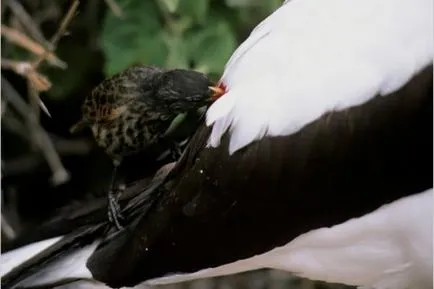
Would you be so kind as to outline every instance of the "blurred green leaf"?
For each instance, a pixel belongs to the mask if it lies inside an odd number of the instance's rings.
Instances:
[[[249,3],[253,6],[236,9],[228,7],[228,3],[235,4],[229,1],[225,2],[206,0],[117,0],[125,13],[125,18],[118,18],[108,10],[105,18],[101,38],[103,51],[106,59],[105,68],[105,73],[109,75],[120,71],[134,64],[149,64],[166,67],[192,68],[209,74],[218,75],[223,71],[226,62],[235,49],[239,41],[244,40],[254,25],[264,18],[263,14],[276,7],[283,0],[273,0],[267,1],[249,0],[245,2],[237,2],[235,6]]]
[[[187,46],[184,39],[180,36],[174,36],[167,33],[163,33],[163,38],[168,48],[168,56],[166,60],[165,66],[169,68],[189,68],[189,64]]]
[[[233,52],[236,46],[236,41],[235,36],[229,24],[222,19],[215,19],[206,24],[206,28],[197,30],[189,36],[189,49],[190,57],[193,61],[196,69],[206,73],[222,73],[225,64]]]
[[[134,64],[142,63],[156,65],[160,66],[164,65],[167,53],[167,48],[161,34],[162,26],[159,20],[159,11],[155,1],[131,0],[123,0],[118,2],[124,13],[124,18],[116,17],[111,11],[107,11],[105,18],[101,36],[102,48],[106,58],[105,73],[109,75],[120,71]]]
[[[209,10],[210,0],[181,0],[177,11],[178,12],[182,15],[191,17],[194,21],[199,23],[201,24],[205,22],[208,11]]]
[[[158,0],[161,1],[163,3],[168,12],[173,13],[177,10],[179,4],[179,0]]]
[[[255,6],[259,5],[259,2],[265,2],[267,1],[255,0],[225,0],[225,4],[229,7],[242,7]]]

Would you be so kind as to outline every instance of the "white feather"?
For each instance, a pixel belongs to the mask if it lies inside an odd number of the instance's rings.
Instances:
[[[94,289],[111,289],[104,284],[93,279],[91,274],[86,265],[87,260],[94,251],[99,242],[98,240],[92,244],[76,250],[69,254],[45,266],[34,274],[27,277],[13,288],[30,286],[49,285],[63,280],[72,279],[81,279],[74,282],[56,286],[59,289],[75,289],[79,288]],[[54,238],[34,243],[8,252],[1,255],[1,275],[2,277],[17,266],[28,260],[62,239],[61,237]],[[138,289],[149,289],[148,285],[143,283],[131,288]]]
[[[92,279],[92,275],[86,266],[87,259],[91,256],[100,241],[96,241],[91,245],[75,250],[75,251],[44,267],[44,268],[17,285],[22,286],[35,286],[53,283],[59,280],[72,278],[83,279]]]
[[[393,288],[432,288],[433,256],[433,189],[398,200],[360,218],[352,219],[342,224],[309,232],[300,236],[281,248],[277,248],[268,254],[270,267],[295,272],[300,276],[323,281],[366,286],[380,289]]]
[[[286,135],[294,133],[326,112],[333,110],[340,110],[363,103],[378,94],[384,95],[399,89],[416,73],[431,62],[433,57],[433,0],[293,0],[286,3],[258,25],[233,54],[226,66],[221,80],[226,86],[228,92],[211,106],[207,114],[207,125],[215,124],[208,144],[214,147],[219,145],[221,137],[229,127],[231,137],[229,151],[232,153],[266,134],[271,136]]]
[[[61,239],[62,237],[53,238],[34,243],[27,245],[5,253],[1,254],[0,258],[1,262],[0,266],[1,276],[5,275],[9,272],[14,268],[24,262],[30,259],[45,249],[49,247]]]
[[[74,278],[91,279],[92,276],[86,265],[87,260],[94,251],[99,242],[99,239],[92,244],[75,250],[69,254],[62,257],[45,266],[40,270],[26,278],[17,285],[22,286],[32,286],[45,285],[65,279]],[[62,236],[38,242],[7,252],[1,255],[1,275],[2,277],[16,267],[35,256],[39,253],[53,245],[62,239]],[[90,281],[89,285],[95,283]]]
[[[359,218],[352,219],[332,227],[316,229],[301,235],[284,246],[276,248],[266,253],[232,263],[213,268],[204,269],[190,274],[173,275],[147,281],[151,285],[158,285],[231,274],[263,268],[270,268],[282,270],[315,280],[319,280],[350,285],[363,286],[379,289],[395,289],[408,288],[417,289],[432,288],[433,256],[433,189],[424,192],[403,198],[393,202]]]

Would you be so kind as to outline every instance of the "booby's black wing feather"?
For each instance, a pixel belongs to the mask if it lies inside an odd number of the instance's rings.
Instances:
[[[253,143],[232,155],[228,154],[228,139],[227,134],[218,148],[205,147],[210,129],[203,126],[196,134],[180,162],[157,191],[158,196],[150,209],[124,231],[99,247],[89,261],[88,266],[95,278],[113,287],[131,286],[143,281],[175,273],[190,273],[201,269],[213,267],[253,256],[285,244],[304,232],[325,226],[331,226],[364,214],[401,197],[419,192],[432,187],[433,85],[432,64],[418,74],[401,89],[385,96],[378,96],[361,105],[338,112],[331,112],[311,123],[298,132],[289,136],[267,137]]]
[[[48,238],[60,236],[67,233],[63,238],[54,244],[13,269],[2,277],[1,283],[2,288],[13,288],[28,277],[34,274],[42,271],[50,264],[62,259],[63,257],[68,258],[68,254],[87,246],[98,240],[108,242],[116,236],[116,231],[112,224],[108,222],[106,210],[106,200],[100,202],[96,202],[91,205],[87,204],[80,210],[74,210],[70,208],[67,211],[43,224],[39,229],[42,232],[34,232],[28,236],[17,242],[16,246],[22,243],[27,244],[39,241]],[[169,168],[163,167],[149,183],[143,184],[141,182],[129,187],[122,197],[121,204],[125,204],[124,212],[128,222],[132,222],[145,212],[151,205],[155,197],[155,190],[165,178],[168,172],[170,172]],[[47,285],[53,288],[57,285],[69,283],[77,281],[68,277],[59,276],[55,284],[47,284],[39,286],[27,286],[24,288],[42,288]],[[145,185],[147,189],[143,191]]]
[[[160,205],[159,201],[165,198],[172,189],[173,185],[177,183],[180,176],[192,167],[198,154],[205,145],[210,131],[209,127],[201,126],[193,137],[180,159],[172,170],[166,175],[154,181],[148,190],[148,194],[153,194],[153,200],[151,205],[144,211],[137,201],[133,201],[123,210],[123,215],[129,216],[129,225],[123,230],[118,232],[100,244],[88,261],[87,266],[92,273],[95,279],[107,282],[106,277],[111,274],[110,279],[116,283],[119,282],[123,283],[124,277],[134,270],[134,266],[142,260],[141,254],[148,250],[135,241],[142,239],[141,232],[139,226],[142,221],[148,219],[148,212],[158,210]],[[165,229],[161,222],[152,223],[153,229],[147,231],[153,235],[158,233],[160,228]],[[122,268],[115,269],[111,264],[122,264]],[[117,287],[114,283],[109,281],[107,285]],[[135,215],[141,212],[139,216]]]

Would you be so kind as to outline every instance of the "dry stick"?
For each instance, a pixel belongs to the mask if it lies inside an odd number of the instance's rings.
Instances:
[[[17,235],[15,231],[6,218],[2,212],[1,217],[1,229],[5,236],[10,240],[15,239],[16,235]]]
[[[19,117],[9,111],[8,113],[3,115],[2,118],[2,128],[3,130],[7,130],[17,135],[23,139],[27,141],[30,141],[30,137],[28,133],[27,128],[22,122],[19,118]]]
[[[29,88],[35,88],[37,91],[29,93],[33,96],[32,101],[33,104],[37,103],[48,116],[50,116],[48,110],[40,98],[39,99],[38,91],[48,90],[51,85],[47,79],[37,72],[37,69],[41,62],[46,59],[50,62],[50,55],[54,55],[52,50],[56,47],[59,40],[65,33],[67,27],[74,16],[79,4],[79,0],[75,0],[70,7],[67,13],[63,19],[57,31],[51,40],[51,49],[46,49],[23,34],[15,30],[2,25],[2,35],[5,35],[10,41],[27,48],[39,56],[39,57],[32,65],[32,69],[27,69],[26,74],[28,80],[30,80]],[[66,68],[67,66],[65,62],[61,68]],[[38,114],[39,112],[35,106],[35,113]]]
[[[4,166],[5,175],[10,176],[18,175],[30,172],[35,170],[38,165],[45,161],[39,154],[29,153],[18,157],[4,162],[3,168]],[[91,149],[92,145],[89,141],[85,140],[72,140],[60,139],[53,142],[57,151],[62,155],[84,155],[88,153]]]
[[[52,49],[51,44],[45,38],[42,32],[39,30],[38,25],[27,12],[21,3],[20,3],[16,0],[6,0],[7,4],[15,15],[16,15],[19,20],[24,27],[34,39],[43,44],[43,46],[47,47],[48,49]]]
[[[30,63],[26,61],[19,61],[3,58],[1,60],[1,67],[4,69],[8,69],[12,70],[16,73],[23,76],[25,78],[29,79],[35,87],[36,87],[37,91],[48,91],[51,87],[51,83],[48,78],[43,75],[34,69]],[[45,112],[49,115],[48,111]]]
[[[4,203],[4,190],[1,190],[0,203],[1,201],[1,221],[2,221],[1,225],[2,233],[7,237],[11,239],[15,238],[20,232],[21,227],[19,215],[18,217],[17,212],[17,196],[14,192],[9,189],[8,192],[8,203],[7,207]],[[5,165],[2,161],[2,167]],[[3,173],[0,177],[3,178]]]
[[[39,115],[38,104],[43,104],[38,94],[38,80],[42,80],[36,76],[38,76],[37,69],[41,62],[46,59],[49,60],[49,55],[54,55],[52,51],[47,49],[42,48],[42,53],[36,53],[40,56],[36,61],[32,63],[32,69],[27,69],[26,74],[29,84],[29,93],[32,111],[29,107],[28,109],[30,112],[26,114],[30,130],[34,139],[34,142],[40,147],[53,173],[52,182],[56,185],[63,183],[69,180],[69,175],[63,166],[57,153],[50,139],[47,134],[42,128],[39,123]],[[59,40],[65,33],[67,27],[74,16],[79,4],[79,0],[75,0],[70,7],[67,13],[63,19],[57,31],[51,40],[52,48],[56,47]],[[26,36],[10,28],[6,27],[5,30],[2,24],[2,34],[6,34],[17,43],[26,43],[28,48],[30,44],[36,44]],[[21,100],[17,92],[15,99]],[[9,89],[15,91],[9,83]],[[37,50],[42,47],[37,45],[36,45]],[[27,106],[23,101],[23,105]],[[66,69],[66,63],[64,67]]]
[[[81,1],[75,0],[71,5],[68,10],[55,34],[53,36],[50,41],[51,45],[51,50],[45,49],[44,54],[39,57],[32,65],[34,71],[36,71],[41,63],[45,59],[48,54],[52,53],[57,46],[57,44],[62,36],[64,35],[69,24],[74,16],[80,2]],[[38,105],[40,105],[45,112],[46,109],[47,114],[50,116],[46,107],[39,96],[38,89],[38,85],[34,86],[35,81],[29,81],[29,86],[32,106],[39,120],[39,115]]]
[[[17,175],[34,170],[36,166],[45,161],[44,157],[37,153],[31,152],[24,155],[5,161],[2,166],[4,173],[8,176]],[[69,140],[55,135],[50,135],[50,138],[54,146],[57,153],[62,156],[65,155],[86,155],[92,148],[92,143],[86,138]],[[14,110],[9,110],[2,118],[2,129],[10,132],[18,136],[27,141],[32,141],[30,134],[28,132],[28,127],[22,123],[22,119],[18,116]]]
[[[1,60],[1,67],[5,69],[9,69],[22,76],[29,80],[35,87],[37,91],[47,91],[51,87],[51,83],[45,76],[41,74],[37,71],[33,69],[32,65],[28,62],[12,60],[3,58]],[[37,99],[38,103],[42,110],[51,118],[51,115],[48,110],[44,103],[43,103],[41,99]]]
[[[30,130],[32,134],[33,141],[36,145],[40,147],[42,144],[39,134],[37,133],[38,129],[35,127],[39,125],[40,113],[39,106],[40,100],[39,95],[35,87],[30,79],[28,79],[27,82],[28,93],[29,97],[30,107],[33,111],[34,115],[30,115],[27,119]]]
[[[51,50],[45,49],[44,54],[39,57],[32,65],[33,69],[33,72],[35,72],[41,63],[45,59],[48,54],[52,53],[60,39],[65,33],[68,26],[74,16],[80,2],[81,1],[75,0],[69,8],[68,11],[62,20],[59,27],[54,35],[51,39],[50,43],[51,43]],[[29,74],[29,94],[30,92],[32,106],[39,120],[39,115],[38,105],[41,106],[44,111],[50,116],[46,107],[42,101],[39,97],[39,92],[38,85],[36,81],[32,81],[31,76],[37,77],[37,74]],[[33,79],[38,81],[38,78]]]
[[[8,100],[11,105],[25,118],[30,119],[31,128],[36,137],[37,143],[42,151],[49,166],[53,173],[52,177],[52,181],[54,185],[59,185],[69,180],[69,174],[63,166],[59,156],[55,149],[53,144],[50,138],[47,133],[40,125],[33,110],[22,100],[18,93],[8,81],[2,76],[1,79],[2,83],[2,87],[8,92]]]
[[[58,29],[51,39],[50,41],[52,45],[53,49],[55,49],[60,38],[65,34],[67,27],[75,15],[75,13],[79,5],[79,0],[74,0],[67,13],[64,17]],[[45,52],[43,56],[39,56],[41,57],[33,63],[33,67],[37,68],[44,59],[45,59],[45,55],[51,53],[53,52],[49,50],[48,50],[43,51]]]
[[[65,33],[68,26],[74,16],[77,9],[79,5],[79,1],[75,0],[70,7],[68,11],[62,20],[60,25],[58,29],[51,39],[50,41],[51,45],[51,50],[44,49],[44,55],[43,53],[32,65],[34,73],[43,60],[46,59],[46,55],[52,52],[57,46],[57,44],[60,39]],[[38,86],[35,81],[29,81],[30,94],[32,103],[32,107],[35,109],[35,113],[38,114],[39,112],[35,104],[39,104],[46,113],[50,116],[46,107],[43,103],[39,96],[38,90]],[[31,85],[36,83],[36,86]],[[34,89],[36,91],[30,91]],[[35,77],[38,76],[34,74]]]
[[[105,0],[106,3],[111,10],[114,14],[116,16],[120,18],[124,16],[123,12],[121,8],[115,1],[116,0]]]
[[[1,58],[1,67],[5,69],[10,69],[14,71],[16,73],[25,76],[26,72],[30,67],[30,64],[27,62],[23,61],[19,61],[3,58]]]
[[[66,68],[66,63],[59,59],[55,54],[51,52],[47,53],[43,46],[36,42],[17,30],[6,26],[2,24],[1,27],[1,35],[5,37],[9,41],[41,57],[46,57],[48,63],[55,66],[62,68]]]
[[[36,71],[41,62],[46,59],[46,55],[50,54],[56,48],[58,43],[60,39],[65,33],[68,26],[74,16],[79,4],[79,0],[75,0],[70,7],[68,11],[62,20],[60,25],[56,32],[53,36],[50,41],[52,49],[50,50],[45,50],[43,55],[40,56],[32,65],[34,71]],[[30,77],[28,83],[29,90],[30,102],[34,112],[34,116],[28,118],[28,122],[31,128],[35,128],[35,123],[39,122],[39,111],[38,107],[42,102],[39,96],[38,88],[34,84],[35,82],[30,80]],[[63,182],[64,174],[59,174],[53,169],[53,182],[56,183],[59,181]],[[36,130],[34,134],[33,133],[34,140],[38,145],[42,145],[43,140]],[[54,159],[49,157],[51,156],[46,154],[47,161],[52,167]],[[30,131],[34,131],[33,129]],[[54,145],[53,148],[54,151]]]

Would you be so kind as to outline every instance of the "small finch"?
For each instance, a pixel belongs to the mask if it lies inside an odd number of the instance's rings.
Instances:
[[[108,217],[118,228],[122,227],[118,219],[122,218],[117,200],[119,196],[115,196],[113,187],[117,168],[125,156],[133,155],[145,151],[151,147],[167,141],[168,137],[182,121],[183,116],[189,113],[196,113],[199,109],[210,105],[222,92],[220,88],[213,87],[211,81],[203,74],[195,71],[178,69],[168,70],[152,66],[134,66],[104,80],[86,97],[82,106],[82,119],[71,128],[71,133],[76,132],[86,127],[90,128],[97,143],[113,160],[114,168],[108,196],[109,206]]]

